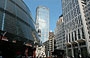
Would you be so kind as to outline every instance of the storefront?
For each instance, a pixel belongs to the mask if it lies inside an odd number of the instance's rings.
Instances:
[[[33,56],[33,47],[30,47],[30,46],[26,46],[22,44],[14,43],[7,41],[0,40],[0,56],[5,57],[5,58],[16,58],[16,57],[21,55],[21,57],[25,57],[25,56],[28,56],[29,57],[31,56],[32,57]],[[20,41],[19,43],[21,43]],[[27,49],[29,49],[27,50]],[[26,52],[27,51],[27,52]]]

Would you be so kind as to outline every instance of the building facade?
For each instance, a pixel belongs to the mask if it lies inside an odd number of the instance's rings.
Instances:
[[[17,56],[17,52],[22,53],[20,54],[25,55],[28,53],[25,53],[26,48],[28,51],[26,52],[30,52],[28,54],[28,56],[32,56],[33,55],[32,51],[33,53],[33,49],[32,49],[34,45],[37,41],[37,45],[39,43],[39,39],[37,34],[36,31],[33,19],[32,18],[31,13],[29,9],[26,5],[23,0],[0,0],[0,56],[7,58],[13,58]]]
[[[56,24],[55,33],[56,46],[56,49],[63,50],[65,50],[65,35],[64,24],[63,20],[63,16],[62,14],[59,18],[59,19]]]
[[[6,33],[6,37],[10,39],[7,40],[17,40],[25,42],[25,43],[28,42],[32,41],[32,44],[34,40],[38,40],[38,36],[37,36],[35,28],[33,19],[32,19],[30,10],[29,9],[26,5],[22,0],[0,0],[0,30],[3,34],[4,30]],[[35,38],[37,39],[34,39],[33,35],[35,35]]]
[[[49,56],[52,57],[52,53],[54,50],[54,41],[55,35],[54,37],[54,32],[49,32],[49,43],[48,41],[49,49]]]
[[[40,37],[40,39],[42,43],[48,40],[49,34],[49,9],[46,7],[42,6],[38,6],[36,10],[36,30],[37,30]]]
[[[89,28],[90,24],[90,0],[86,0],[85,3],[84,11],[85,15],[86,26],[85,24],[87,32],[87,33],[86,37],[87,35],[87,41],[86,39],[87,43],[87,47],[89,47],[87,49],[90,56],[90,26]]]
[[[65,28],[65,38],[66,42],[65,40],[66,48],[66,54],[67,56],[76,58],[80,57],[87,58],[89,56],[90,52],[90,47],[89,49],[90,45],[90,41],[89,43],[90,40],[88,31],[87,26],[85,19],[84,7],[86,6],[86,1],[84,0],[69,0],[71,1],[67,0],[62,0],[62,7],[63,13],[63,17]]]

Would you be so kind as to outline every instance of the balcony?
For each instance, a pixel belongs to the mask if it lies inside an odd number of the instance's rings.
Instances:
[[[77,43],[85,42],[85,39],[79,39],[75,41],[79,42]]]

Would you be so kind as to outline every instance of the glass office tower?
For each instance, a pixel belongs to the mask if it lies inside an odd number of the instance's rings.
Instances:
[[[12,40],[21,41],[26,43],[30,43],[33,44],[34,42],[34,41],[38,40],[38,36],[37,36],[34,24],[33,20],[31,16],[31,13],[29,9],[26,5],[22,0],[0,0],[0,36],[4,34],[6,34],[4,36],[8,38],[9,41],[14,41]]]
[[[40,39],[42,43],[48,40],[49,34],[49,9],[46,7],[42,6],[38,6],[36,10],[36,30],[40,33],[38,33],[40,37]]]

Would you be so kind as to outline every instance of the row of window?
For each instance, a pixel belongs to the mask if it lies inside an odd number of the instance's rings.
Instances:
[[[75,6],[75,4],[70,2],[70,3],[67,4],[67,6],[63,7],[63,13],[64,15],[71,11],[73,8],[73,10],[77,8],[78,4],[78,2]]]
[[[21,4],[20,3],[23,1],[20,0],[19,2],[20,5],[17,5],[15,2],[16,0],[14,2],[11,0],[2,0],[4,1],[0,1],[1,2],[5,4],[0,5],[0,8],[4,9],[16,16],[17,16],[23,20],[24,21],[28,23],[29,25],[31,22],[31,26],[33,24],[32,21],[33,20],[29,18],[31,18],[30,15],[31,17],[30,12],[30,11],[28,10],[26,9],[25,5],[22,7],[20,7]],[[29,14],[28,12],[26,11],[29,11]],[[6,5],[6,10],[5,8]],[[22,8],[25,7],[24,9]],[[5,2],[6,1],[8,2]],[[22,16],[22,14],[23,14],[23,15]]]
[[[56,35],[57,36],[61,35],[59,34],[64,34],[65,32],[62,28],[61,32],[60,30],[57,30]]]
[[[70,33],[66,34],[66,40],[67,42],[71,42],[79,39],[85,39],[85,35],[84,32],[83,27],[79,29]]]
[[[80,10],[78,5],[77,4],[76,8],[72,9],[71,11],[67,13],[63,13],[64,15],[64,19],[65,23],[71,20],[76,17],[76,16],[80,14]],[[65,11],[64,10],[64,12],[65,12]]]
[[[58,34],[60,35],[56,35],[55,38],[58,39],[63,39],[65,36],[65,34]]]
[[[35,30],[35,29],[32,18],[31,19],[30,12],[27,7],[22,1],[23,0],[0,0],[0,31],[3,26],[4,30],[5,31],[6,31],[14,35],[17,35],[21,37],[33,40],[32,33],[32,29]],[[3,24],[2,25],[2,20],[4,20]],[[2,15],[5,14],[5,17]],[[25,10],[24,8],[25,6]],[[24,6],[21,6],[22,5]]]
[[[83,25],[81,15],[80,15],[76,17],[71,21],[66,24],[65,23],[65,28],[66,32],[68,32],[77,28],[78,27],[79,27]]]
[[[73,7],[78,4],[78,0],[62,0],[63,7],[67,7],[68,4],[70,4],[70,7]],[[72,4],[74,5],[71,5]],[[69,8],[69,7],[68,6],[68,8]]]
[[[90,40],[90,2],[88,2],[90,0],[87,0],[87,5],[85,6],[84,10],[86,23],[88,31],[89,37]]]
[[[57,44],[56,47],[57,45],[57,49],[63,49],[64,47],[64,45],[62,44]]]
[[[65,34],[64,37],[55,39],[57,42],[61,42],[61,41],[65,40]]]

